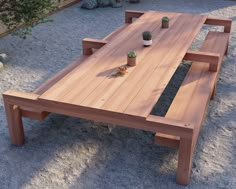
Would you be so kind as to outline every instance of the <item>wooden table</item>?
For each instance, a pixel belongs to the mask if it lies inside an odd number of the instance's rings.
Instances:
[[[98,111],[111,112],[118,115],[130,115],[145,119],[149,116],[151,111],[189,48],[205,21],[207,16],[172,13],[164,13],[149,11],[139,19],[117,35],[111,42],[107,44],[80,65],[69,74],[63,78],[38,98],[39,100],[46,103],[63,103],[77,106],[82,109],[85,107],[94,109],[94,111]],[[137,58],[138,66],[128,69],[128,74],[123,77],[113,77],[118,67],[126,64],[126,53],[131,50],[135,50],[138,54]],[[153,45],[148,48],[144,48],[142,44],[142,32],[146,30],[152,31],[153,37]],[[160,22],[161,18],[167,14],[170,17],[171,25],[169,29],[161,29]]]
[[[149,11],[145,12],[133,12],[131,11],[126,13],[126,23],[130,23],[133,17],[141,17],[131,24],[126,24],[126,27],[119,31],[115,37],[109,42],[102,40],[92,41],[88,39],[84,39],[84,54],[90,54],[88,57],[61,78],[56,80],[52,85],[43,86],[44,90],[42,94],[15,92],[17,91],[8,91],[3,95],[7,114],[9,127],[11,138],[13,144],[23,144],[24,140],[24,135],[21,118],[22,114],[19,107],[56,113],[73,116],[140,129],[148,131],[164,133],[188,139],[192,138],[193,134],[194,126],[190,123],[179,120],[174,120],[149,114],[160,97],[181,62],[186,55],[189,48],[198,33],[207,19],[207,16],[203,15],[184,14],[178,13]],[[137,66],[128,68],[128,73],[122,77],[113,77],[119,67],[127,64],[126,53],[132,50],[136,51],[137,55]],[[151,31],[153,36],[153,45],[144,49],[142,42],[142,32],[147,31]],[[161,18],[167,15],[170,19],[170,29],[161,29]],[[179,165],[177,174],[181,173],[181,177],[189,177],[188,173],[185,173],[186,166]],[[91,54],[91,48],[92,46],[99,48],[95,53]],[[181,181],[178,183],[186,184]]]

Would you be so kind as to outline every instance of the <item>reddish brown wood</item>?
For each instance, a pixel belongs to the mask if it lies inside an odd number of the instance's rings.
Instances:
[[[40,100],[40,96],[32,93],[28,93],[20,92],[10,90],[3,93],[4,99],[7,104],[14,104],[19,106],[30,107],[34,109],[44,109],[45,111],[52,112],[65,115],[79,117],[107,123],[110,123],[148,131],[166,133],[172,135],[176,133],[180,136],[187,138],[192,138],[193,132],[193,126],[187,122],[183,122],[165,118],[157,116],[150,115],[147,119],[141,117],[112,112],[85,107],[75,105],[71,105],[63,103],[56,103],[43,100]]]
[[[202,52],[198,51],[194,51],[188,50],[183,59],[186,60],[192,61],[196,61],[201,62],[208,63],[210,64],[209,68],[209,72],[210,71],[216,72],[218,68],[218,66],[220,59],[220,55],[216,53]]]
[[[208,62],[212,65],[218,63],[219,69],[228,46],[229,33],[210,32],[205,41],[201,49],[201,53],[197,52],[190,52],[186,55],[188,49],[197,34],[206,20],[206,16],[174,13],[165,13],[150,11],[141,14],[136,12],[127,11],[127,22],[130,22],[130,18],[141,16],[136,22],[125,26],[118,30],[120,33],[114,33],[107,37],[107,39],[114,38],[109,42],[102,40],[84,39],[83,44],[84,52],[99,48],[102,48],[78,64],[73,64],[43,85],[36,92],[39,94],[31,93],[25,93],[13,91],[7,91],[3,95],[12,143],[20,145],[23,144],[24,136],[22,123],[21,119],[22,115],[37,118],[33,113],[29,114],[32,110],[38,110],[46,112],[51,112],[125,126],[159,133],[156,136],[156,142],[179,148],[179,156],[177,176],[177,182],[186,185],[189,181],[193,153],[207,106],[210,98],[220,69],[215,72],[209,72],[209,67],[206,63],[194,62],[191,67],[168,111],[165,117],[150,115],[151,110],[156,103],[184,56],[199,61]],[[117,68],[126,64],[127,54],[131,50],[137,51],[137,66],[128,69],[128,73],[123,77],[113,77],[113,74],[117,72]],[[154,37],[152,46],[148,48],[143,48],[141,35],[142,33],[144,24],[146,29],[152,31]],[[161,17],[168,16],[171,20],[171,24],[168,30],[161,29]],[[24,107],[23,115],[19,107]]]
[[[42,121],[46,119],[50,113],[51,112],[47,112],[42,110],[36,110],[31,108],[21,107],[20,108],[22,113],[21,116],[23,117],[30,118],[36,120]]]
[[[88,58],[88,56],[83,55],[75,61],[70,64],[56,74],[51,78],[45,82],[35,90],[34,91],[35,94],[39,94],[40,95],[44,93],[45,92],[57,82],[68,74],[74,69],[81,64],[84,60]],[[41,121],[45,119],[50,113],[51,112],[46,112],[42,110],[35,110],[31,108],[20,107],[22,113],[22,117],[25,117],[35,119]],[[124,24],[124,25],[120,27],[116,30],[110,34],[106,36],[103,40],[106,41],[110,41],[120,33],[118,32],[120,32],[127,27],[127,24]]]
[[[134,18],[138,18],[144,14],[146,12],[140,11],[126,10],[125,13],[125,23],[132,23],[132,19]]]
[[[162,133],[156,133],[155,136],[155,144],[156,144],[169,147],[174,148],[179,148],[179,142],[180,138],[176,136],[164,134]]]
[[[200,130],[208,105],[209,101],[214,95],[217,78],[220,69],[217,70],[217,72],[209,72],[208,64],[197,62],[193,62],[191,67],[181,86],[170,107],[166,115],[166,118],[180,120],[192,123],[194,126],[194,131],[192,140],[186,139],[180,137],[179,146],[179,156],[177,176],[177,182],[184,185],[189,182],[192,154],[194,150]],[[217,53],[220,55],[219,64],[219,69],[221,66],[224,54],[228,44],[228,40],[229,34],[227,33],[213,32],[209,32],[204,43],[200,50],[202,52]],[[155,141],[163,145],[169,146],[169,144],[176,143],[178,139],[178,135],[174,135],[170,137],[169,135],[163,135],[157,132]]]
[[[89,38],[85,38],[84,40],[83,38],[82,45],[83,51],[83,55],[91,55],[93,53],[93,49],[98,49],[105,45],[105,43],[106,45],[108,41],[104,40],[93,39]]]
[[[216,90],[216,84],[214,84],[214,88],[213,88],[211,96],[211,100],[213,100],[215,96]]]
[[[230,33],[231,31],[232,23],[232,19],[223,18],[225,19],[219,18],[214,18],[208,17],[208,18],[205,23],[206,24],[210,25],[223,26],[224,28],[224,32],[226,33]],[[229,39],[228,37],[228,43],[227,48],[225,52],[226,55],[228,51]]]
[[[11,142],[14,145],[23,145],[24,143],[24,132],[22,120],[21,116],[21,112],[18,106],[13,105],[8,103],[4,97],[5,113],[6,111],[6,113],[8,125]]]
[[[177,183],[183,185],[187,185],[189,182],[190,175],[192,163],[193,149],[193,139],[188,139],[182,138],[180,139],[179,148],[178,162],[177,177]]]
[[[218,18],[214,18],[208,17],[205,23],[205,24],[212,25],[220,26],[224,26],[224,32],[226,33],[230,33],[232,24],[232,19],[228,19],[224,18],[226,19]]]

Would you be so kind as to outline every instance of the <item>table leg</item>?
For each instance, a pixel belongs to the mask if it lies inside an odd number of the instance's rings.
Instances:
[[[215,95],[216,91],[216,84],[215,82],[214,86],[211,96],[211,100],[214,100]]]
[[[18,106],[9,104],[6,102],[4,102],[5,106],[5,108],[7,119],[9,131],[11,142],[12,144],[17,145],[23,145],[24,143],[24,132],[22,119],[21,112],[20,108]]]
[[[188,139],[182,138],[180,139],[179,150],[178,164],[177,177],[177,183],[182,185],[186,185],[189,183],[191,168],[192,164],[193,150],[193,141],[192,139]]]
[[[228,53],[229,42],[228,41],[227,47],[225,53],[226,56]]]

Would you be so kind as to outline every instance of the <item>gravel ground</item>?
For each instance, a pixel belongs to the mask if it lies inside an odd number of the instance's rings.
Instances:
[[[0,189],[31,188],[68,188],[91,189],[96,188],[100,189],[143,188],[184,188],[175,183],[177,164],[178,151],[153,144],[153,134],[148,132],[120,127],[115,127],[110,133],[105,125],[82,119],[53,114],[43,122],[39,122],[26,119],[24,121],[25,126],[26,144],[21,147],[15,147],[10,145],[2,98],[0,97]],[[81,53],[81,39],[87,37],[102,38],[123,23],[125,9],[147,10],[151,9],[155,10],[198,13],[223,17],[229,17],[236,21],[236,2],[219,0],[178,0],[174,1],[168,0],[144,0],[139,4],[125,4],[122,9],[103,8],[90,11],[80,9],[78,5],[66,9],[52,16],[55,22],[36,27],[32,36],[25,40],[10,36],[0,39],[0,52],[7,52],[10,56],[10,60],[4,65],[4,70],[0,71],[0,93],[10,89],[14,89],[22,91],[32,91],[44,81],[78,57]],[[236,188],[236,99],[235,95],[236,89],[236,32],[234,24],[232,34],[229,54],[225,59],[219,78],[215,100],[211,102],[207,115],[200,134],[194,157],[190,184],[185,188]],[[183,63],[162,98],[162,103],[158,103],[153,113],[160,115],[164,115],[167,108],[176,91],[178,86],[187,70],[188,65]],[[197,48],[206,34],[206,26],[194,42],[193,48]]]

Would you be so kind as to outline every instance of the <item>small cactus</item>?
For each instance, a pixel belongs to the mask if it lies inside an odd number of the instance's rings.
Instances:
[[[148,41],[152,39],[152,35],[150,31],[147,31],[143,32],[143,40],[147,40]]]
[[[136,58],[137,56],[137,55],[134,51],[130,51],[127,56],[129,57],[127,58]]]
[[[164,22],[168,22],[169,20],[170,19],[166,16],[162,18],[163,23]]]

